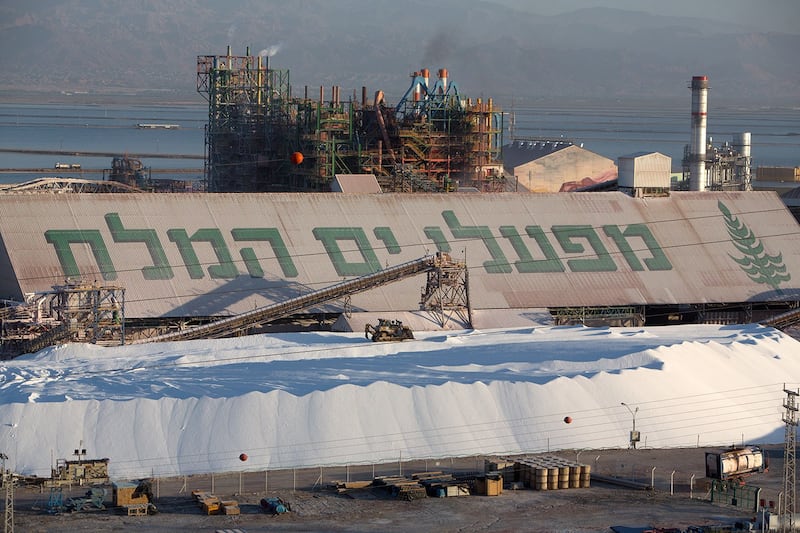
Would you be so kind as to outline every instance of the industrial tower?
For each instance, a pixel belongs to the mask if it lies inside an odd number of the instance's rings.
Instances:
[[[783,486],[784,503],[780,515],[780,532],[794,531],[794,525],[796,498],[796,438],[798,422],[797,414],[798,410],[797,398],[800,393],[794,390],[790,390],[784,387],[787,398],[783,406],[786,410],[783,420],[785,424],[785,440]]]
[[[3,533],[13,533],[14,529],[14,479],[12,474],[6,470],[5,465],[8,456],[4,453],[0,452],[0,476],[5,493],[4,524],[4,528]]]
[[[691,137],[690,144],[685,146],[682,164],[684,181],[683,188],[693,191],[715,190],[720,191],[752,191],[751,176],[751,132],[744,132],[734,135],[732,142],[726,142],[715,148],[707,134],[708,96],[709,82],[707,76],[693,76],[690,86],[692,94],[691,109]]]

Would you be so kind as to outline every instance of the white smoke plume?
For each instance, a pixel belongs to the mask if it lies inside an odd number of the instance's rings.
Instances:
[[[279,52],[283,45],[282,43],[277,43],[279,44],[272,45],[266,48],[261,50],[258,55],[261,56],[271,57]]]

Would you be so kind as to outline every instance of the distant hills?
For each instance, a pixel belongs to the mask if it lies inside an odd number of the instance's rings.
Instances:
[[[183,0],[171,2],[152,0],[31,0],[0,5],[0,89],[2,97],[36,99],[41,93],[88,93],[84,98],[133,94],[169,101],[203,101],[195,91],[197,55],[223,55],[230,44],[235,55],[243,55],[248,45],[252,54],[269,49],[271,67],[290,70],[295,94],[301,94],[306,84],[315,95],[319,86],[340,85],[344,97],[367,87],[369,95],[379,88],[394,102],[406,91],[413,70],[447,68],[462,94],[524,104],[537,102],[655,100],[686,102],[688,82],[693,75],[709,75],[714,101],[740,105],[783,105],[800,103],[800,75],[795,56],[800,47],[800,34],[748,33],[742,28],[689,17],[666,17],[605,8],[585,9],[559,16],[538,16],[489,1],[463,0],[369,0],[280,0]]]

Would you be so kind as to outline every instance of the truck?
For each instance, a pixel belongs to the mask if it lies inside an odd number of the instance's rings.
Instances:
[[[741,447],[732,447],[725,451],[717,453],[711,452],[706,452],[706,477],[713,479],[726,480],[740,479],[751,474],[763,472],[768,469],[769,459],[767,453],[758,446],[749,445]]]

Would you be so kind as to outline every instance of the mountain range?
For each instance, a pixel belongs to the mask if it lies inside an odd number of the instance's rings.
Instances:
[[[345,97],[367,88],[370,95],[380,88],[395,102],[408,89],[411,73],[426,67],[433,74],[445,67],[463,95],[524,103],[567,101],[687,100],[687,86],[692,75],[708,75],[715,101],[741,105],[793,105],[800,99],[800,75],[794,55],[800,48],[800,34],[752,31],[743,26],[690,17],[672,17],[608,8],[588,8],[561,15],[539,16],[508,1],[420,0],[299,0],[290,3],[274,0],[175,0],[31,0],[0,4],[0,69],[0,98],[32,98],[44,93],[107,95],[149,95],[162,100],[203,101],[196,91],[197,55],[224,55],[230,45],[234,55],[270,55],[270,68],[289,69],[294,94],[318,94],[318,87],[337,85]]]

